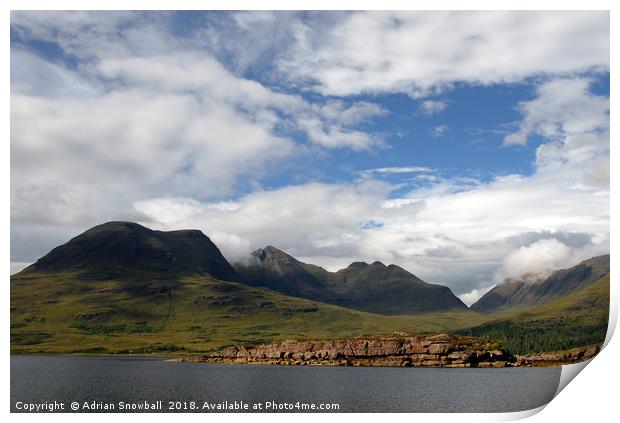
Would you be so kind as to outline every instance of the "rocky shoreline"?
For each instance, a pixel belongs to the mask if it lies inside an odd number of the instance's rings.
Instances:
[[[571,349],[571,350],[552,352],[544,352],[535,354],[519,355],[515,356],[515,365],[529,367],[544,367],[559,366],[567,364],[572,364],[591,359],[599,353],[602,347],[602,343]]]
[[[175,362],[245,364],[299,365],[399,367],[489,368],[518,367],[522,366],[533,367],[553,366],[578,362],[594,357],[600,351],[600,344],[564,352],[532,354],[519,356],[513,356],[498,348],[496,344],[480,338],[441,334],[430,336],[414,336],[404,333],[395,333],[387,336],[368,336],[351,339],[314,341],[285,341],[281,343],[252,346],[234,346],[205,355],[175,358],[166,361]]]

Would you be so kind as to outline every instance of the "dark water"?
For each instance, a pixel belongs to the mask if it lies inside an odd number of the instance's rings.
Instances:
[[[561,368],[452,369],[424,368],[300,367],[276,366],[167,363],[155,358],[130,357],[74,356],[11,356],[11,410],[18,411],[17,402],[37,404],[51,402],[64,403],[64,411],[71,411],[70,404],[74,401],[79,402],[81,410],[84,402],[111,403],[115,405],[115,411],[119,411],[119,401],[138,404],[162,400],[162,411],[170,411],[168,401],[181,402],[181,408],[195,406],[197,411],[203,411],[204,402],[213,403],[244,401],[252,412],[253,404],[261,404],[264,410],[266,403],[272,401],[283,404],[339,404],[338,412],[502,412],[528,410],[543,405],[552,399],[558,385]],[[305,410],[292,408],[296,412]]]

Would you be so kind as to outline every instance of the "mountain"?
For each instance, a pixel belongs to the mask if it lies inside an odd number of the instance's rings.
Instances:
[[[544,351],[557,351],[604,342],[607,332],[609,319],[610,287],[610,275],[608,274],[575,290],[543,304],[530,307],[515,307],[501,308],[493,312],[483,314],[491,319],[483,324],[456,332],[464,335],[482,337],[497,340],[509,351],[514,354],[538,353]]]
[[[109,222],[94,227],[56,248],[22,271],[26,273],[33,272],[60,272],[77,271],[93,278],[122,274],[130,274],[134,272],[149,272],[173,274],[199,274],[225,280],[237,280],[237,274],[215,245],[208,237],[198,230],[156,231],[132,222]]]
[[[467,309],[446,287],[426,283],[398,266],[357,262],[337,272],[330,272],[320,267],[304,263],[273,247],[256,250],[245,265],[237,265],[237,274],[208,237],[198,231],[154,231],[134,223],[110,222],[91,229],[55,249],[32,265],[10,278],[11,353],[205,353],[229,346],[279,342],[289,339],[333,339],[401,331],[422,334],[443,332],[468,334],[500,340],[513,352],[550,351],[601,342],[606,333],[609,304],[609,256],[597,257],[572,268],[555,272],[535,289],[527,288],[522,282],[495,289],[495,303],[504,305],[521,295],[539,301],[556,298],[541,305],[516,307],[500,306],[488,313],[477,313]]]
[[[234,267],[242,282],[255,286],[266,287],[290,295],[309,298],[320,298],[328,287],[324,280],[329,273],[321,267],[301,262],[271,245],[253,252],[245,263],[235,263]]]
[[[463,310],[467,307],[445,286],[426,283],[401,267],[394,265],[387,266],[377,261],[371,264],[356,262],[347,267],[336,272],[330,272],[318,266],[301,262],[288,254],[272,246],[268,246],[253,252],[247,262],[235,264],[235,268],[242,282],[254,286],[264,287],[290,295],[369,312],[390,315],[446,310]]]
[[[546,303],[576,291],[601,278],[610,273],[610,255],[602,255],[586,260],[571,268],[554,271],[551,275],[541,282],[529,283],[517,280],[508,280],[492,289],[471,306],[472,310],[484,312],[494,311],[504,308],[534,306]]]

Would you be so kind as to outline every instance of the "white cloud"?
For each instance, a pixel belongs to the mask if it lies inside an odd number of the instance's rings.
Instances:
[[[543,177],[572,180],[574,184],[584,185],[607,189],[609,184],[609,97],[594,95],[590,90],[591,80],[584,78],[563,78],[542,83],[537,90],[537,98],[520,103],[519,107],[524,117],[519,130],[505,137],[504,145],[526,144],[528,135],[535,133],[549,140],[537,148],[536,161],[538,173]]]
[[[438,138],[444,136],[447,131],[449,130],[449,126],[445,124],[444,124],[433,127],[432,132],[432,136],[436,138]]]
[[[596,248],[593,243],[585,245],[580,248],[567,245],[556,239],[544,239],[535,242],[528,245],[517,248],[512,251],[503,259],[502,264],[494,278],[497,283],[501,283],[508,278],[519,279],[533,283],[543,280],[554,270],[570,267],[577,263],[600,253]]]
[[[33,260],[87,227],[112,219],[139,220],[146,218],[132,208],[133,201],[170,195],[208,199],[231,195],[241,183],[256,187],[267,170],[277,162],[303,153],[305,148],[286,135],[292,131],[305,132],[311,145],[328,148],[371,149],[381,144],[380,137],[356,130],[351,127],[386,111],[371,102],[328,101],[311,103],[296,95],[278,93],[257,82],[235,76],[207,52],[198,50],[173,36],[165,22],[168,14],[13,12],[12,26],[23,38],[56,43],[76,64],[71,70],[13,45],[11,65],[11,232],[13,262]]]
[[[458,295],[459,299],[468,306],[470,306],[476,302],[485,294],[492,289],[496,285],[492,285],[487,287],[479,289],[474,289],[468,292]]]
[[[417,97],[439,92],[457,83],[488,84],[517,82],[534,75],[564,74],[595,69],[606,71],[609,67],[609,12],[557,11],[443,11],[379,12],[373,11],[342,14],[325,21],[320,14],[306,21],[298,20],[290,29],[295,40],[286,54],[277,61],[278,69],[292,81],[303,81],[317,92],[327,95],[347,96],[363,93],[402,92]]]
[[[199,93],[213,101],[229,103],[238,108],[259,115],[265,115],[278,125],[280,118],[268,112],[272,110],[289,117],[290,123],[307,134],[310,141],[326,148],[350,148],[356,150],[366,150],[381,143],[377,136],[352,129],[348,127],[363,120],[385,113],[380,106],[367,102],[354,103],[348,107],[343,101],[329,101],[325,105],[308,103],[299,96],[276,93],[257,82],[236,77],[214,58],[199,52],[193,51],[146,58],[103,59],[99,66],[104,77],[109,78],[120,78],[126,83],[152,90],[162,90],[175,93]]]
[[[219,203],[199,203],[192,200],[164,198],[141,201],[135,204],[135,209],[165,228],[177,228],[192,227],[202,229],[208,234],[217,233],[221,248],[230,258],[239,258],[254,249],[270,244],[285,248],[294,253],[302,255],[324,253],[330,251],[333,255],[350,257],[357,249],[356,245],[361,233],[360,224],[372,216],[371,210],[388,194],[389,185],[369,180],[353,186],[347,185],[311,183],[297,186],[290,186],[276,190],[254,192],[234,202],[226,202],[224,207]],[[177,213],[180,203],[183,213]],[[239,246],[250,247],[240,251]]]
[[[159,28],[166,27],[170,13],[147,13],[127,11],[108,11],[104,12],[84,11],[11,11],[11,27],[23,40],[34,39],[57,44],[65,54],[77,57],[88,62],[104,56],[128,56],[136,54],[154,54],[174,51],[178,44],[174,37],[166,37]]]
[[[528,135],[536,134],[553,139],[564,136],[598,133],[608,127],[609,115],[609,98],[594,95],[590,93],[591,80],[584,78],[562,78],[544,82],[537,87],[537,96],[534,100],[521,102],[518,107],[524,117],[519,130],[506,136],[504,140],[504,145],[521,144],[526,144]]]
[[[306,132],[312,142],[326,148],[349,148],[353,150],[367,150],[373,147],[377,147],[381,145],[381,140],[378,136],[373,136],[361,131],[344,128],[335,124],[330,124],[326,125],[317,117],[299,117],[297,121],[298,126]]]
[[[22,49],[16,47],[11,49],[11,91],[42,96],[51,96],[53,97],[71,95],[81,95],[85,96],[94,95],[98,93],[98,87],[94,86],[91,81],[86,80],[75,73],[66,71],[63,67],[52,63]]]
[[[431,168],[422,166],[408,166],[400,167],[394,166],[396,167],[386,167],[370,169],[365,170],[360,174],[365,177],[369,177],[375,175],[390,175],[395,174],[426,173],[430,173],[434,171]]]
[[[14,13],[14,24],[23,37],[34,36],[58,43],[66,52],[79,58],[79,66],[71,70],[19,48],[12,49],[11,138],[11,203],[12,231],[20,225],[90,225],[114,218],[137,218],[130,204],[137,199],[158,197],[172,192],[180,196],[207,198],[231,195],[242,178],[255,187],[269,165],[302,152],[304,148],[291,140],[285,133],[296,130],[307,133],[309,143],[329,148],[349,148],[360,150],[377,146],[381,141],[379,137],[349,127],[384,111],[374,103],[334,101],[310,103],[300,96],[278,93],[257,82],[237,77],[206,52],[185,48],[174,42],[177,49],[165,55],[172,38],[156,35],[154,25],[146,25],[144,34],[138,36],[134,14],[59,14],[57,22],[65,22],[66,26],[56,27],[47,14]],[[91,48],[89,41],[99,44],[116,43],[123,48]],[[71,37],[81,30],[85,31],[84,37]]]
[[[443,100],[424,100],[420,105],[420,110],[425,114],[430,116],[443,111],[448,107],[448,103]]]
[[[348,106],[343,101],[337,100],[330,100],[320,107],[314,106],[314,108],[323,118],[327,119],[332,123],[339,122],[344,125],[353,125],[369,121],[374,118],[389,113],[380,106],[381,105],[365,101],[358,101]]]
[[[212,102],[208,97],[199,101],[192,95],[161,93],[136,89],[110,92],[96,97],[68,97],[53,100],[16,94],[12,95],[12,168],[16,178],[13,192],[17,193],[24,187],[70,184],[73,190],[87,190],[93,186],[116,193],[134,191],[154,194],[169,191],[207,196],[229,194],[238,176],[259,172],[265,163],[291,154],[294,148],[293,142],[273,134],[274,125],[269,116],[244,114],[230,105]],[[79,181],[73,178],[80,174]]]

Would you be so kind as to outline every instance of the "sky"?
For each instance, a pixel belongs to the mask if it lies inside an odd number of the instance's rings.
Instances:
[[[273,244],[301,260],[336,270],[359,260],[398,264],[428,282],[445,284],[469,305],[493,286],[509,278],[571,266],[584,259],[609,252],[609,13],[588,11],[486,12],[49,12],[11,12],[11,267],[14,272],[90,227],[110,220],[131,220],[159,230],[197,228],[209,236],[233,263],[258,248]]]

